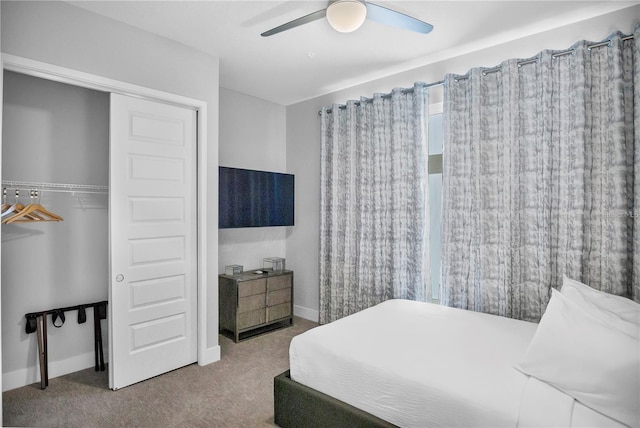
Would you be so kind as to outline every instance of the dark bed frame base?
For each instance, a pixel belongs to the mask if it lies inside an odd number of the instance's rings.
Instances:
[[[320,428],[325,427],[329,428],[352,427],[370,428],[377,427],[396,427],[396,426],[366,412],[334,398],[294,381],[290,377],[290,371],[288,370],[274,378],[274,423],[283,428],[303,428],[307,427]]]

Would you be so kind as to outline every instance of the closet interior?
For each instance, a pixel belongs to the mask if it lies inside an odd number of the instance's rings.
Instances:
[[[95,322],[83,322],[97,316],[98,307],[88,302],[106,302],[108,298],[109,266],[108,188],[109,176],[109,94],[4,70],[2,150],[2,266],[1,273],[3,389],[8,390],[41,381],[43,374],[42,347],[48,360],[48,378],[95,366],[98,353]],[[31,333],[37,327],[26,314],[40,314],[39,321],[45,323],[47,341],[39,346],[36,335]],[[103,355],[108,355],[108,323],[102,320],[100,337],[105,340]],[[109,381],[105,373],[105,389]]]

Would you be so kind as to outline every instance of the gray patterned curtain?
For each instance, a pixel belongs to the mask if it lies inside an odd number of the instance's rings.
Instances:
[[[622,34],[614,33],[602,47],[585,41],[575,44],[569,53],[546,51],[529,60],[510,59],[494,69],[474,69],[464,76],[447,75],[445,79],[444,123],[443,228],[442,287],[443,304],[530,321],[539,321],[548,301],[551,287],[560,287],[563,273],[600,290],[640,300],[640,226],[638,209],[640,205],[640,152],[639,133],[633,122],[639,123],[640,60],[639,25],[632,40],[625,40]]]
[[[637,25],[634,31],[634,41],[632,45],[632,60],[627,60],[627,74],[630,66],[632,75],[632,87],[631,91],[633,95],[634,105],[634,121],[635,125],[633,131],[634,144],[632,149],[634,174],[633,178],[634,194],[634,210],[632,211],[633,223],[633,238],[633,267],[631,296],[638,302],[640,294],[640,25]]]
[[[427,299],[428,288],[428,235],[427,182],[428,90],[425,84],[418,83],[410,90],[394,89],[390,95],[377,94],[371,99],[362,98],[359,102],[350,101],[344,106],[334,105],[321,111],[320,287],[320,324],[328,323],[391,298]]]

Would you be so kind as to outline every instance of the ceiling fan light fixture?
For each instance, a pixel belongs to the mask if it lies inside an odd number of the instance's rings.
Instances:
[[[366,18],[367,12],[367,8],[365,4],[358,0],[338,0],[331,4],[330,4],[326,10],[326,17],[331,27],[340,32],[345,33],[351,32],[356,30],[362,25]]]

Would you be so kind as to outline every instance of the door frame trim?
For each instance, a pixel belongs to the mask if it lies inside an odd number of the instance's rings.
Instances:
[[[207,227],[207,102],[205,101],[165,92],[154,89],[67,68],[10,54],[1,53],[2,69],[49,80],[104,92],[113,93],[165,103],[195,110],[197,114],[196,140],[197,196],[197,230],[196,234],[197,246],[197,359],[198,365],[204,365],[220,360],[220,351],[218,346],[207,348],[207,247],[206,243]],[[0,134],[0,149],[2,143]]]

